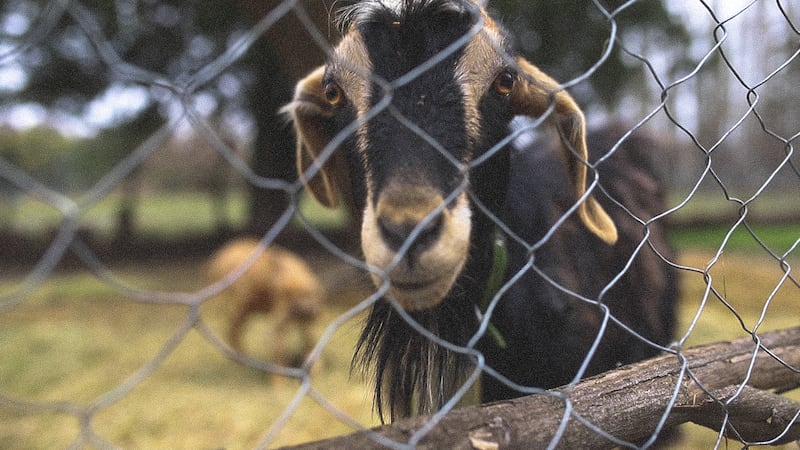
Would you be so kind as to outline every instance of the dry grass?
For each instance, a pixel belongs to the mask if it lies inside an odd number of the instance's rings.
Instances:
[[[85,406],[117,387],[154,357],[186,319],[188,308],[136,303],[87,275],[67,274],[52,277],[19,307],[0,316],[0,392],[35,401],[71,401]],[[253,448],[296,397],[301,384],[294,380],[273,378],[227,359],[196,331],[191,331],[158,369],[117,402],[99,412],[91,423],[95,433],[124,448],[172,449],[219,448]],[[695,326],[689,326],[701,306],[705,286],[701,275],[685,274],[679,334],[686,337],[686,346],[745,336],[736,313],[747,327],[755,327],[769,292],[775,290],[782,274],[775,262],[743,253],[724,255],[711,271],[715,287],[725,294],[736,314],[712,296],[703,306]],[[375,425],[368,388],[349,374],[349,363],[361,318],[351,320],[336,331],[325,349],[311,380],[313,388],[362,425]],[[50,449],[67,447],[81,431],[76,417],[56,413],[24,414],[0,405],[0,448]],[[297,443],[350,432],[351,428],[306,396],[281,428],[274,445]],[[199,268],[189,264],[169,267],[131,267],[119,269],[125,281],[137,287],[192,291],[202,286]],[[764,331],[798,325],[797,287],[783,286],[769,304],[759,330]],[[332,300],[317,331],[321,336],[328,324],[366,294],[356,286]],[[227,312],[223,298],[205,304],[202,318],[217,334],[224,335]],[[270,322],[264,319],[250,327],[247,338],[253,356],[269,359],[268,344],[260,340]],[[692,429],[678,448],[712,448],[716,433]],[[711,252],[685,251],[681,262],[700,269],[709,264]],[[0,294],[14,286],[11,280],[0,283]]]
[[[131,302],[88,276],[66,275],[52,277],[31,299],[15,310],[0,317],[0,346],[4,355],[0,363],[0,384],[2,392],[33,401],[71,401],[85,406],[119,385],[151,360],[188,317],[188,307],[169,305],[154,305]],[[296,395],[301,383],[292,379],[274,379],[228,359],[196,331],[192,331],[156,371],[116,403],[97,414],[92,427],[101,436],[124,448],[253,448]],[[313,388],[361,423],[372,424],[369,400],[361,383],[349,379],[349,359],[358,329],[353,323],[336,331],[323,353],[313,379]],[[78,419],[54,414],[23,415],[0,406],[0,448],[64,448],[74,441],[79,431]],[[353,431],[306,397],[282,429],[275,444],[286,444]],[[191,281],[200,279],[200,269],[185,267],[170,271],[165,268],[133,269],[126,278],[139,281],[138,286],[172,284],[172,290],[193,289]],[[219,335],[224,335],[227,314],[223,299],[215,299],[204,305],[203,320]],[[334,304],[324,314],[317,333],[346,310],[346,306]],[[258,347],[258,336],[269,324],[266,319],[253,324],[248,333],[252,347]],[[253,356],[268,359],[268,353],[255,352]]]
[[[682,298],[679,308],[680,323],[678,333],[679,337],[686,337],[686,347],[712,342],[733,340],[747,335],[743,327],[753,330],[757,325],[760,332],[782,329],[800,325],[800,316],[798,288],[789,281],[781,282],[783,274],[776,260],[752,254],[731,253],[723,255],[709,270],[713,286],[728,299],[728,307],[711,294],[704,304],[706,285],[700,273],[683,273]],[[683,440],[673,449],[714,449],[719,433],[702,427],[690,424],[684,426]],[[714,254],[708,251],[683,251],[681,262],[689,267],[708,268]],[[739,448],[741,444],[723,439],[721,448]],[[800,402],[800,390],[795,390],[787,395]],[[777,448],[798,450],[799,444],[789,444]],[[767,303],[768,297],[774,290],[775,296]],[[797,271],[792,272],[797,279]],[[696,316],[696,324],[691,327]]]
[[[682,297],[679,309],[680,324],[678,335],[688,333],[687,346],[716,341],[736,339],[748,335],[742,326],[752,331],[757,326],[761,332],[792,327],[800,324],[800,311],[798,307],[798,288],[789,280],[783,280],[784,274],[776,260],[763,256],[740,253],[726,253],[708,270],[712,285],[728,301],[726,305],[712,294],[706,295],[706,284],[701,273],[683,272]],[[681,261],[684,265],[704,269],[710,266],[713,254],[706,251],[683,251]],[[693,329],[689,329],[692,319],[699,310],[699,319]],[[798,278],[797,272],[793,270],[792,275]],[[768,300],[774,290],[773,299]],[[743,318],[741,325],[737,317]]]

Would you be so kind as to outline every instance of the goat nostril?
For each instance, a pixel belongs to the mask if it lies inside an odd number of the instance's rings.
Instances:
[[[422,222],[405,221],[397,222],[387,218],[383,217],[378,218],[378,224],[382,237],[393,250],[398,250],[409,239],[420,224],[422,225],[410,248],[419,250],[429,247],[438,237],[442,227],[443,220],[441,215],[425,218]]]

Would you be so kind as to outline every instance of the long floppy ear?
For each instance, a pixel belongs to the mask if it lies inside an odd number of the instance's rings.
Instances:
[[[522,73],[511,94],[511,102],[514,114],[539,117],[546,112],[554,102],[553,120],[558,128],[565,148],[568,171],[572,182],[575,187],[578,199],[585,194],[586,190],[588,153],[586,141],[585,119],[582,112],[570,95],[554,80],[523,58],[516,58],[517,63]],[[578,208],[579,218],[590,231],[608,244],[614,244],[618,236],[617,230],[611,218],[593,196],[589,196]],[[577,158],[570,149],[577,153]]]
[[[292,119],[297,138],[296,154],[297,158],[297,168],[300,179],[316,200],[326,207],[333,208],[339,206],[339,199],[337,193],[337,187],[342,180],[337,180],[337,174],[341,177],[343,168],[341,158],[338,153],[331,156],[314,176],[307,178],[306,173],[315,163],[320,154],[336,133],[332,120],[334,113],[333,108],[324,96],[322,82],[326,66],[320,66],[298,82],[292,102],[282,108],[282,112],[289,114]]]

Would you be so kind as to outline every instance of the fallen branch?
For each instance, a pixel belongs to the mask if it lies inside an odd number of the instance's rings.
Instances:
[[[669,427],[692,422],[717,430],[724,429],[727,436],[742,441],[781,444],[800,439],[800,404],[777,394],[800,386],[800,327],[762,334],[758,344],[750,337],[730,342],[710,344],[682,351],[677,355],[666,355],[617,369],[583,381],[571,388],[563,388],[508,401],[453,410],[416,444],[417,448],[489,449],[496,448],[543,448],[550,444],[566,416],[568,423],[558,442],[559,448],[609,448],[624,442],[643,442],[651,437],[667,410],[672,409],[663,426]],[[430,415],[401,421],[371,430],[294,447],[298,449],[324,449],[383,448],[375,439],[376,435],[400,443],[407,443],[415,431],[431,420]],[[564,413],[569,403],[571,412]],[[748,375],[746,386],[741,386]]]

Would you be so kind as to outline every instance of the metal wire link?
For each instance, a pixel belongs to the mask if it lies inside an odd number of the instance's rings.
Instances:
[[[601,166],[631,134],[644,130],[660,130],[664,137],[680,144],[659,161],[687,186],[666,210],[653,217],[638,217],[634,211],[626,210],[646,231],[624,271],[642,249],[654,248],[648,237],[648,225],[682,217],[705,192],[712,192],[716,203],[736,209],[736,218],[725,226],[723,236],[702,266],[661,258],[704,286],[698,296],[684,301],[692,320],[682,325],[674,343],[663,351],[675,354],[687,379],[693,376],[681,353],[693,337],[704,333],[703,316],[714,304],[728,310],[729,326],[752,336],[757,344],[771,305],[788,290],[796,299],[800,288],[796,268],[800,236],[787,248],[774,246],[754,225],[763,210],[760,200],[779,188],[797,196],[800,172],[794,148],[800,133],[795,118],[784,118],[781,111],[770,110],[776,97],[790,96],[795,104],[800,104],[796,87],[800,50],[799,11],[796,4],[779,1],[732,2],[725,8],[717,2],[693,0],[690,5],[669,6],[671,14],[690,23],[695,38],[689,60],[670,60],[668,55],[654,53],[642,36],[647,31],[626,29],[617,19],[643,1],[631,0],[612,10],[596,0],[586,2],[592,14],[602,17],[610,30],[605,50],[593,64],[563,83],[563,88],[580,90],[618,49],[626,56],[625,64],[639,66],[643,101],[623,113],[631,125],[603,160],[591,162],[590,170]],[[81,218],[120,187],[172,138],[188,129],[205,138],[247,185],[286,193],[287,209],[262,234],[261,243],[266,247],[298,220],[319,245],[345,265],[364,273],[378,271],[339,247],[301,213],[302,183],[257,175],[198,106],[197,99],[207,86],[240,63],[277,23],[294,17],[308,29],[304,34],[324,53],[330,53],[329,29],[317,29],[308,10],[318,6],[306,1],[287,0],[276,3],[250,28],[234,34],[226,48],[188,76],[160,73],[125,60],[118,52],[115,37],[109,36],[93,1],[51,1],[41,6],[27,34],[6,37],[0,51],[0,81],[4,69],[16,66],[40,44],[56,38],[58,24],[68,22],[90,43],[103,69],[113,82],[143,86],[174,112],[167,121],[76,198],[62,192],[0,154],[0,181],[58,212],[61,222],[45,253],[25,275],[0,289],[0,316],[22,309],[33,293],[54,277],[54,271],[69,251],[77,255],[85,271],[130,302],[152,305],[182,305],[186,315],[153,356],[124,380],[90,401],[29,398],[12,393],[0,373],[0,414],[72,416],[79,421],[79,431],[70,447],[116,448],[117,444],[94,425],[103,412],[138,394],[138,390],[195,331],[231,364],[239,364],[300,383],[279,417],[260,431],[257,448],[272,447],[303,401],[313,401],[332,418],[354,429],[368,428],[318,387],[314,380],[335,335],[357,324],[361,314],[387,293],[387,281],[329,323],[301,368],[287,368],[235,352],[210,327],[202,306],[229,286],[242,271],[194,292],[151,290],[121,278],[80,235]],[[755,322],[742,318],[740,293],[728,291],[724,269],[726,253],[742,234],[757,242],[759,256],[752,263],[770,265],[777,277],[773,289],[758,294],[762,312]],[[394,448],[413,448],[469,391],[484,371],[502,378],[473,346],[489,326],[490,316],[507,286],[489,299],[480,330],[467,347],[453,346],[419,324],[400,308],[398,312],[421,334],[445,348],[475,357],[477,364],[464,385],[408,442],[395,442],[373,433],[376,442]],[[769,20],[771,29],[780,28],[789,51],[777,52],[763,72],[750,70],[757,62],[754,44],[733,33],[742,33],[742,20]],[[723,99],[731,99],[716,135],[700,134],[697,117],[718,113],[698,103],[697,92],[707,87],[706,77],[730,80],[715,88],[731,90]],[[601,332],[611,323],[645,340],[613,315],[602,302],[605,294],[617,281],[621,273],[595,298],[587,298],[552,279],[533,260],[524,267],[544,277],[555,289],[603,309]],[[775,149],[767,160],[754,153],[734,152],[728,147],[748,133]],[[539,244],[522,241],[469,192],[475,207],[490,217],[509,238],[525,245],[531,255]],[[388,103],[380,105],[434,148],[442,147]],[[515,129],[503,143],[530,138],[543,127],[531,121]],[[566,418],[584,419],[572,412],[568,395],[561,397],[567,407],[562,427],[554,431],[553,447],[566,429]],[[730,174],[744,167],[737,160],[751,158],[746,189]],[[423,66],[387,87],[387,92],[425,73]],[[590,172],[590,191],[605,192],[604,180]],[[766,349],[755,345],[750,365],[751,370]],[[514,385],[522,392],[542,394],[542,389]],[[18,343],[0,341],[0,354]],[[607,434],[600,426],[585,422],[596,433]],[[455,51],[468,40],[467,36],[446,51]],[[636,446],[607,435],[619,446]],[[16,102],[5,99],[2,108],[11,108]],[[589,353],[579,374],[584,373],[591,357]],[[338,142],[333,142],[325,157],[332,155]],[[633,102],[628,96],[620,104]]]

